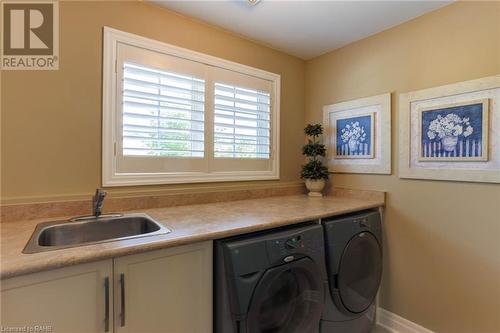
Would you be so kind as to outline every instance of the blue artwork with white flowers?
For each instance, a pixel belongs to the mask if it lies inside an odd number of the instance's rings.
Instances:
[[[369,157],[373,156],[372,137],[373,117],[370,115],[365,115],[361,116],[358,116],[340,119],[336,119],[336,156],[343,158],[352,158]]]
[[[473,103],[475,104],[462,105],[423,111],[421,115],[421,142],[420,159],[438,159],[449,160],[454,158],[464,160],[470,159],[473,160],[482,157],[486,147],[483,147],[483,131],[488,130],[483,127],[483,117],[485,116],[483,108],[483,103]]]

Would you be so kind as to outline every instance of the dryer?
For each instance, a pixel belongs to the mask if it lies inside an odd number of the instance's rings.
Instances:
[[[324,263],[324,246],[323,227],[317,223],[308,225],[296,226],[283,229],[250,234],[216,241],[214,245],[215,274],[214,279],[214,333],[260,333],[264,332],[283,333],[317,333],[324,306],[324,300],[328,283]]]
[[[325,240],[326,267],[328,276],[329,288],[328,296],[325,301],[325,306],[320,329],[320,333],[368,333],[372,328],[375,318],[375,302],[381,279],[382,269],[382,240],[381,219],[379,211],[369,210],[341,216],[323,219],[322,223],[324,228]]]

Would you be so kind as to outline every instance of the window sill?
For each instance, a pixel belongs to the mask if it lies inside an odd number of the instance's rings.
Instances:
[[[105,187],[127,186],[148,185],[175,184],[198,183],[220,182],[239,181],[275,180],[280,180],[279,172],[275,171],[253,171],[243,172],[239,171],[237,172],[224,172],[202,173],[197,172],[175,173],[149,173],[145,174],[133,173],[119,173],[112,175],[103,175],[102,184]]]

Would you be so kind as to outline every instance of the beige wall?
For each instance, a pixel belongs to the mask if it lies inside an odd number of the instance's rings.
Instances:
[[[397,100],[400,93],[493,75],[500,74],[500,3],[454,3],[453,4],[404,24],[307,62],[306,67],[306,121],[321,121],[322,105],[393,91],[393,176],[363,175],[334,175],[331,179],[335,185],[354,188],[383,190],[389,192],[385,225],[385,268],[381,293],[381,306],[437,332],[500,332],[500,185],[454,182],[399,179],[397,175],[398,147]]]
[[[89,195],[101,182],[101,96],[102,26],[108,26],[280,74],[282,79],[281,108],[281,182],[297,181],[301,161],[300,146],[303,141],[304,108],[304,61],[258,44],[222,30],[174,13],[162,8],[139,2],[60,2],[60,71],[3,71],[2,76],[2,123],[1,127],[2,151],[2,202],[21,202]],[[152,186],[137,188],[117,188],[117,192],[146,191],[175,191],[188,188],[192,190],[222,186],[215,184]],[[250,183],[239,183],[238,187],[248,187]]]

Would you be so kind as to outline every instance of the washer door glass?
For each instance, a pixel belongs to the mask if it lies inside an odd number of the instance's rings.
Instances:
[[[324,303],[324,287],[320,272],[312,260],[303,258],[293,262],[269,269],[264,274],[255,289],[249,308],[247,319],[247,332],[252,333],[290,333],[297,332],[304,333],[317,331]]]
[[[359,313],[364,311],[371,305],[375,298],[380,284],[382,269],[382,256],[380,247],[378,242],[373,234],[368,232],[361,232],[353,237],[348,243],[343,252],[340,264],[338,276],[338,285],[340,297],[343,304],[350,312]]]

